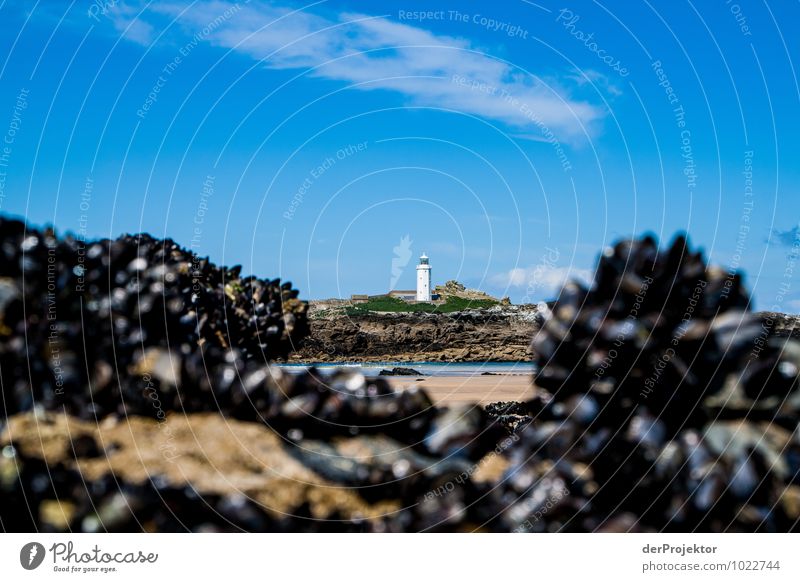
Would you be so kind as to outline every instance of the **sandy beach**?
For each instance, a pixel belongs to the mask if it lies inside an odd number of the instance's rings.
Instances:
[[[432,376],[419,378],[409,377],[399,377],[391,378],[392,385],[399,389],[406,389],[412,386],[425,389],[432,398],[436,404],[446,405],[451,404],[474,403],[486,404],[499,401],[518,401],[530,398],[532,394],[531,379],[529,374],[516,373],[489,375],[478,375],[469,377],[457,376]]]

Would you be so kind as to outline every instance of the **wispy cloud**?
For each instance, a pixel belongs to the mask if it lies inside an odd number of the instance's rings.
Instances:
[[[140,8],[120,2],[108,8],[106,12],[116,31],[129,40],[144,45],[148,45],[152,43],[154,38],[154,27],[143,19],[137,17],[140,10]]]
[[[560,267],[541,264],[540,265],[524,268],[518,267],[503,273],[496,274],[490,278],[490,282],[498,287],[507,287],[525,290],[527,300],[533,300],[550,299],[557,295],[563,286],[569,281],[576,280],[588,285],[593,277],[592,271],[573,267]]]
[[[622,92],[617,85],[612,82],[610,78],[597,71],[584,69],[579,72],[568,73],[564,76],[579,86],[593,85],[597,88],[605,90],[610,96],[620,96]]]
[[[574,92],[588,80],[567,73],[560,79],[536,76],[481,52],[473,43],[465,39],[442,35],[383,16],[349,13],[332,16],[263,2],[236,3],[223,0],[194,3],[190,11],[178,3],[153,3],[140,18],[148,21],[147,26],[167,25],[168,19],[177,18],[181,28],[189,37],[205,30],[203,38],[213,45],[230,49],[260,61],[270,69],[307,69],[310,76],[349,83],[359,90],[389,90],[405,96],[410,105],[445,108],[501,122],[534,137],[548,130],[563,140],[576,140],[593,130],[605,115],[604,108],[575,97]],[[149,43],[150,34],[128,34],[130,40]],[[233,8],[236,16],[227,19],[221,16]],[[597,81],[599,74],[593,73],[592,81]],[[165,22],[155,23],[159,17]]]

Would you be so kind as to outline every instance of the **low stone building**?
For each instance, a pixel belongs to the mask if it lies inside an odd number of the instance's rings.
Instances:
[[[388,293],[388,296],[400,299],[407,301],[411,301],[416,300],[416,290],[393,290]]]

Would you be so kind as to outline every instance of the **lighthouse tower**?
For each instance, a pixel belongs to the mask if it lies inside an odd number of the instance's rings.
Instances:
[[[431,293],[431,267],[429,263],[429,257],[423,253],[420,257],[420,262],[416,268],[417,272],[417,279],[416,300],[421,301],[430,302],[432,298]]]

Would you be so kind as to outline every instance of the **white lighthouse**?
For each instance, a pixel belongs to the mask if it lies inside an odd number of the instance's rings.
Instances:
[[[416,300],[421,301],[429,302],[432,300],[431,291],[431,267],[429,263],[429,257],[423,253],[420,257],[420,261],[416,268],[417,272],[417,277]]]

